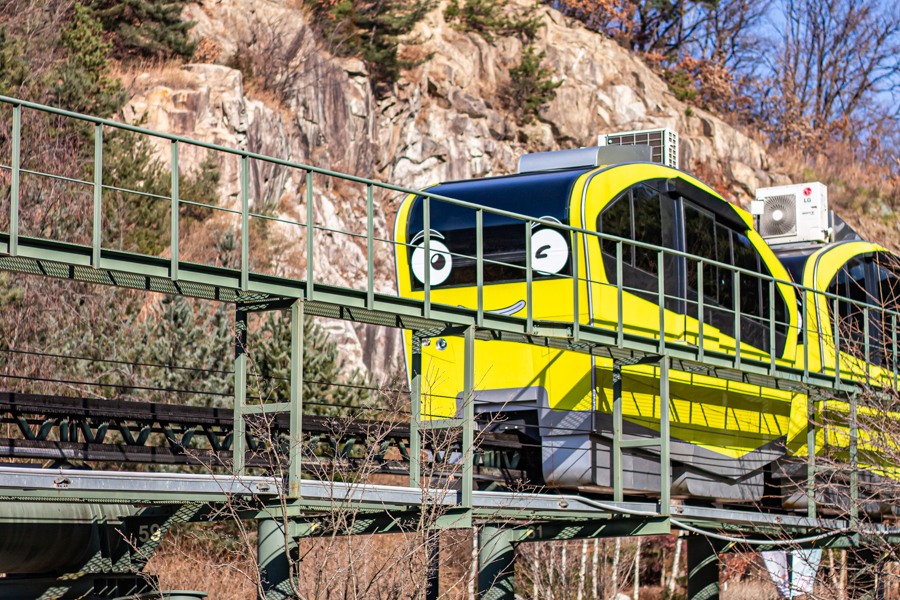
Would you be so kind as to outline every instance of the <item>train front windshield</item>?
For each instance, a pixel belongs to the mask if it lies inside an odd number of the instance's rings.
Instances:
[[[572,189],[579,177],[591,170],[582,168],[444,183],[429,189],[430,193],[567,225],[569,221],[569,207]],[[476,210],[431,199],[430,204],[430,242],[432,253],[430,282],[433,287],[463,287],[476,285]],[[529,229],[525,222],[485,211],[483,215],[483,275],[485,284],[526,281],[526,233]],[[571,237],[568,232],[545,225],[530,228],[532,239],[532,263],[534,279],[568,276],[571,272]],[[407,228],[408,235],[411,285],[413,290],[423,290],[425,276],[423,208],[423,197],[418,196],[410,207]]]

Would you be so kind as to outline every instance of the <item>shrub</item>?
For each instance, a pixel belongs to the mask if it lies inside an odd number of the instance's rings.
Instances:
[[[444,18],[452,27],[464,31],[476,32],[488,41],[492,41],[495,35],[519,35],[525,39],[533,39],[540,24],[540,20],[536,13],[537,4],[528,8],[522,18],[517,18],[504,15],[504,3],[500,0],[464,0],[464,4],[460,6],[458,0],[452,0],[444,10]]]
[[[526,46],[519,64],[511,68],[509,72],[511,80],[507,88],[506,93],[510,107],[516,112],[522,121],[527,122],[533,120],[541,106],[555,99],[557,88],[562,85],[562,81],[554,82],[551,78],[554,73],[553,69],[541,66],[541,62],[546,56],[545,50],[536,55],[532,46]]]
[[[61,37],[62,46],[69,52],[66,60],[56,64],[50,74],[50,78],[53,82],[53,97],[58,105],[74,112],[82,112],[105,118],[115,113],[125,103],[125,94],[119,81],[113,81],[106,76],[109,66],[109,54],[111,45],[103,39],[100,23],[91,17],[90,11],[80,4],[75,4],[73,21],[63,29]]]
[[[101,23],[104,30],[112,34],[113,48],[113,55],[120,59],[129,57],[152,58],[192,57],[198,44],[189,38],[189,32],[195,23],[182,21],[181,14],[184,7],[188,4],[187,0],[91,0],[88,6],[93,16]]]
[[[380,94],[386,91],[389,85],[398,79],[402,69],[412,68],[428,60],[430,56],[417,60],[406,60],[400,57],[401,39],[411,33],[416,26],[434,6],[434,0],[376,0],[372,2],[364,0],[341,0],[337,2],[326,0],[308,0],[308,5],[314,16],[314,23],[330,45],[331,51],[340,56],[358,56],[367,63],[376,93]],[[421,40],[415,38],[402,40],[404,45],[420,44]]]

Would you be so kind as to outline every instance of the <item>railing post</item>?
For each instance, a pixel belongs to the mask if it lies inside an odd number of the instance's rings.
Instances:
[[[9,255],[18,256],[19,217],[20,201],[20,171],[21,167],[20,158],[21,132],[21,105],[13,105],[12,160],[11,182],[10,226]]]
[[[96,124],[94,139],[95,144],[94,151],[94,184],[93,207],[92,266],[98,269],[101,254],[102,236],[102,203],[103,169],[102,161],[103,147],[103,130],[101,124]]]
[[[612,448],[611,476],[615,502],[620,502],[624,500],[623,483],[623,472],[622,439],[623,417],[622,394],[622,365],[618,360],[614,360],[613,369],[613,440]]]
[[[858,529],[859,499],[858,428],[857,399],[857,392],[852,392],[850,398],[850,426],[849,455],[851,466],[850,482],[851,504],[851,528],[855,533]]]
[[[171,240],[170,244],[171,250],[170,277],[173,281],[178,279],[179,253],[179,160],[178,141],[172,141],[171,146]]]
[[[526,333],[529,335],[533,333],[533,269],[532,265],[533,259],[532,236],[533,222],[526,222],[525,226],[526,270]]]
[[[573,298],[573,326],[572,335],[574,343],[580,341],[580,321],[579,290],[578,267],[578,232],[572,232],[573,236],[572,253]]]
[[[835,363],[834,370],[835,380],[834,378],[835,386],[841,385],[841,377],[840,373],[841,369],[840,352],[840,333],[841,319],[839,311],[839,301],[837,296],[833,300],[834,327],[833,328],[834,350]]]
[[[705,357],[704,344],[704,287],[703,260],[699,259],[697,266],[698,319],[698,360],[703,363]]]
[[[307,268],[305,300],[309,301],[313,300],[314,294],[314,232],[315,228],[314,223],[314,175],[312,171],[306,171],[306,226],[307,242],[306,246],[307,262]]]
[[[774,280],[769,281],[768,292],[769,290],[769,324],[770,366],[770,376],[774,377],[776,373],[776,360],[777,352],[776,335],[775,302],[775,289],[776,285]]]
[[[807,437],[807,458],[808,462],[807,477],[807,494],[808,498],[807,509],[807,514],[810,519],[816,518],[816,511],[815,488],[816,459],[815,396],[811,393],[807,395],[807,412],[808,416]]]
[[[477,310],[476,323],[479,327],[483,325],[484,311],[484,267],[483,226],[483,209],[476,209],[476,281],[477,293]]]
[[[620,349],[624,347],[624,312],[623,289],[623,242],[620,240],[616,242],[616,284],[618,316],[617,327],[617,345]]]
[[[891,315],[892,343],[892,351],[891,358],[893,377],[893,388],[896,390],[898,386],[897,343],[897,315]]]
[[[660,455],[661,477],[660,514],[667,517],[670,513],[671,475],[670,444],[669,371],[669,356],[662,356],[660,362]]]
[[[301,497],[301,481],[303,450],[303,436],[302,427],[303,405],[304,330],[303,323],[304,314],[302,300],[297,299],[291,306],[291,326],[290,341],[291,347],[290,358],[291,364],[290,387],[290,417],[289,440],[290,448],[289,461],[289,496],[293,498]]]
[[[234,475],[238,476],[243,474],[245,465],[246,441],[246,427],[244,419],[244,411],[246,404],[247,374],[247,363],[246,348],[248,333],[248,322],[247,313],[237,308],[235,319],[235,348],[234,371],[233,436],[233,467]]]
[[[241,156],[240,182],[241,190],[241,221],[242,225],[241,242],[241,291],[248,291],[249,287],[249,158],[246,156]]]
[[[431,278],[430,274],[431,266],[431,248],[430,225],[430,198],[423,196],[423,216],[424,238],[424,255],[425,259],[424,270],[424,318],[430,319],[431,301]]]
[[[461,507],[471,510],[473,505],[474,444],[475,416],[475,398],[474,394],[475,378],[475,330],[474,326],[468,326],[464,334],[464,387],[462,447],[463,458]]]
[[[372,184],[367,184],[366,188],[367,236],[367,299],[366,303],[369,310],[374,310],[374,210],[374,196]]]
[[[740,273],[736,269],[733,273],[733,291],[734,325],[735,353],[735,368],[741,369],[741,312]]]
[[[417,489],[420,485],[421,431],[422,395],[422,339],[415,330],[412,334],[410,386],[411,413],[410,420],[409,473],[409,486]]]
[[[809,335],[811,331],[808,321],[808,293],[810,292],[804,290],[802,293],[802,309],[801,321],[799,325],[803,338],[803,353],[804,371],[803,382],[808,384],[809,372]]]
[[[868,306],[863,306],[864,320],[863,332],[864,340],[864,356],[866,380],[867,384],[870,382],[870,363],[871,359],[870,336],[870,326],[869,319],[870,315]]]
[[[665,288],[664,265],[664,250],[658,251],[658,275],[659,329],[659,341],[658,350],[660,354],[665,354]]]

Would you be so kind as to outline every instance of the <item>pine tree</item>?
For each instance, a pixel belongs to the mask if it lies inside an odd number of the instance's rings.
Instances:
[[[401,70],[411,68],[428,60],[431,56],[416,60],[407,60],[400,57],[401,38],[411,33],[417,23],[421,21],[434,6],[434,0],[377,0],[370,2],[363,0],[341,0],[337,2],[326,0],[308,0],[311,10],[319,17],[316,21],[333,46],[332,51],[343,56],[359,56],[367,63],[376,92],[383,93],[389,85],[398,79]],[[404,39],[403,44],[412,45],[421,43],[419,39]]]
[[[61,40],[63,46],[68,52],[68,58],[53,69],[49,78],[53,81],[53,96],[58,105],[74,112],[81,112],[105,118],[114,114],[125,102],[125,94],[118,80],[113,81],[107,77],[109,56],[111,45],[103,39],[100,23],[91,17],[90,11],[80,4],[75,4],[73,21],[63,29]]]
[[[541,62],[546,56],[545,50],[536,55],[531,45],[524,48],[520,63],[509,70],[510,82],[506,92],[512,108],[518,112],[522,120],[527,122],[532,120],[542,105],[551,101],[556,98],[556,90],[563,82],[552,82],[553,69],[541,66]]]
[[[365,404],[372,396],[371,390],[365,389],[367,380],[356,371],[347,373],[343,362],[339,356],[336,345],[330,338],[328,333],[311,318],[307,317],[303,324],[304,352],[304,374],[303,395],[304,401],[311,403],[303,409],[305,413],[333,416],[340,415],[349,416],[337,406],[359,406]],[[262,379],[261,389],[272,399],[289,399],[290,359],[290,322],[289,313],[269,313],[265,318],[260,331],[252,336],[250,346],[253,372]]]
[[[113,34],[113,56],[120,59],[131,57],[144,58],[169,58],[177,56],[187,58],[192,56],[198,44],[190,39],[189,33],[195,22],[182,21],[181,16],[182,10],[188,4],[187,0],[91,0],[88,5],[94,17],[100,21],[104,30]]]

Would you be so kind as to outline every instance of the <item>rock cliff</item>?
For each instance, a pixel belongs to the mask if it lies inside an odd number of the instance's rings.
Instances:
[[[286,0],[204,0],[187,8],[184,17],[197,22],[193,34],[213,40],[222,50],[218,63],[234,62],[235,54],[253,52],[270,57],[264,73],[253,73],[278,93],[251,93],[238,70],[219,65],[199,64],[141,74],[132,80],[125,119],[143,122],[151,128],[415,188],[439,181],[510,173],[522,152],[595,145],[598,133],[666,126],[680,133],[680,168],[703,177],[734,202],[748,202],[756,187],[790,182],[773,165],[759,144],[716,117],[678,102],[661,79],[644,64],[612,42],[547,7],[540,8],[541,26],[534,44],[562,82],[553,101],[543,106],[536,122],[522,126],[503,108],[502,91],[524,47],[515,36],[490,41],[449,27],[437,8],[418,27],[417,36],[424,43],[404,49],[411,56],[432,57],[406,73],[383,99],[373,97],[365,65],[360,60],[335,58],[319,47],[303,13]],[[400,348],[398,334],[336,321],[329,325],[350,365],[364,368],[378,381],[397,367]],[[253,204],[271,207],[280,217],[302,220],[305,204],[303,173],[254,165],[251,174]],[[314,252],[317,279],[363,287],[356,266],[365,263],[365,249],[349,236],[323,235]],[[363,190],[317,182],[315,200],[326,228],[364,232]],[[279,273],[303,275],[302,228],[278,225],[283,242],[277,262]],[[389,240],[400,196],[377,194],[377,235]],[[392,248],[384,243],[376,248],[377,290],[394,291]],[[221,160],[223,206],[239,203],[238,162]],[[183,149],[181,169],[197,167],[205,154],[200,149]],[[168,149],[160,146],[160,157],[168,161]]]

